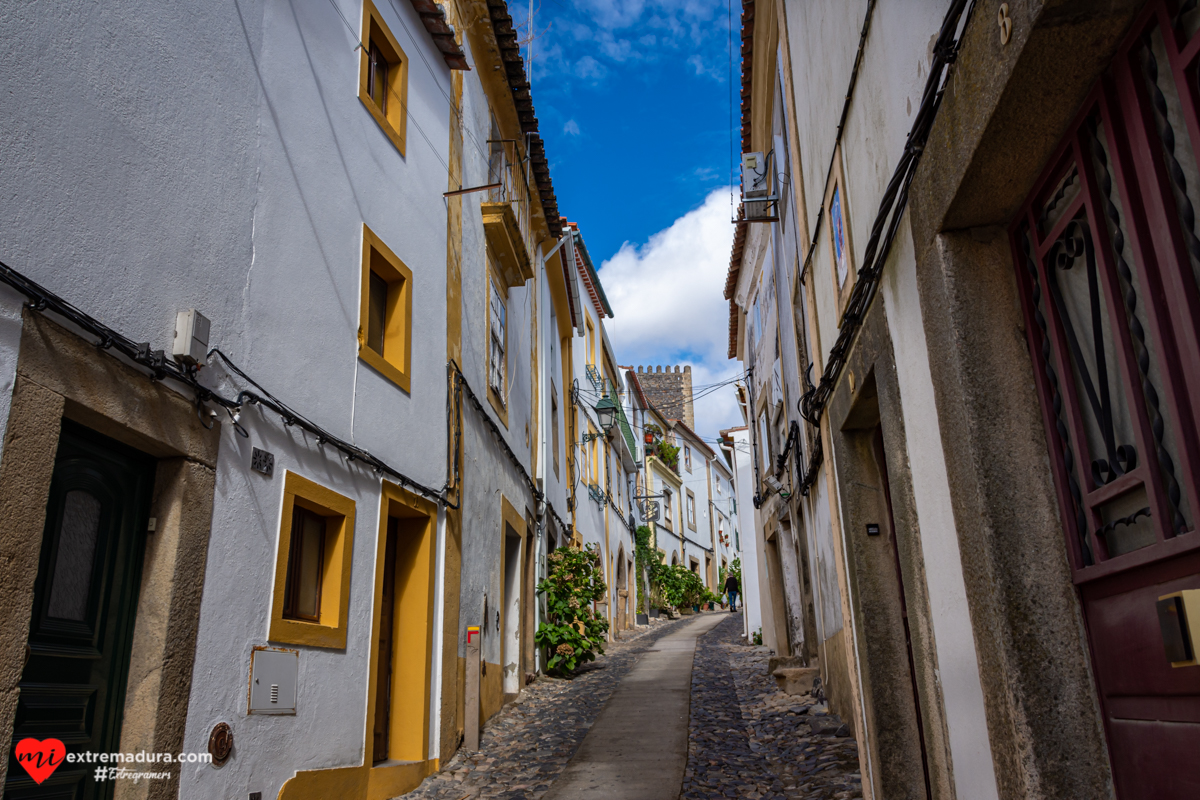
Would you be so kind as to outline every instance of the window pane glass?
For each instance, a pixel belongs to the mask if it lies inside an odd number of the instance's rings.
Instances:
[[[285,603],[285,615],[295,618],[315,620],[319,619],[321,580],[323,570],[325,518],[298,506],[293,508],[293,520]]]
[[[373,270],[370,274],[367,345],[382,357],[384,353],[384,335],[386,328],[388,285],[386,281]]]
[[[381,110],[386,113],[387,109],[387,87],[388,63],[377,43],[372,43],[370,47],[370,53],[368,77],[368,93]]]
[[[1160,347],[1144,311],[1148,297],[1142,277],[1144,269],[1140,256],[1130,244],[1126,211],[1108,168],[1113,162],[1107,133],[1102,123],[1097,120],[1087,123],[1092,137],[1092,168],[1107,211],[1103,216],[1121,290],[1120,297],[1124,314],[1123,322],[1133,345],[1136,366],[1134,370],[1151,424],[1153,452],[1144,455],[1157,463],[1171,509],[1167,527],[1178,533],[1191,528],[1191,513],[1186,492],[1180,490],[1178,468],[1182,463],[1178,447],[1179,438],[1171,404],[1166,401],[1162,380]]]
[[[324,519],[310,513],[305,513],[303,522],[297,609],[300,615],[311,618],[318,618],[320,596],[320,581],[323,562],[323,547]]]
[[[1179,86],[1173,73],[1160,30],[1156,26],[1148,39],[1150,46],[1141,49],[1141,64],[1151,98],[1154,117],[1154,129],[1151,134],[1157,133],[1162,155],[1169,177],[1170,186],[1178,213],[1176,221],[1185,239],[1193,280],[1200,282],[1200,230],[1197,226],[1197,212],[1200,208],[1200,174],[1185,120]]]
[[[84,491],[74,489],[65,495],[58,539],[58,547],[48,605],[48,616],[68,620],[85,621],[100,521],[101,503],[96,497]]]
[[[1064,331],[1091,460],[1089,467],[1094,485],[1103,486],[1134,468],[1138,460],[1131,410],[1125,390],[1124,365],[1108,307],[1105,283],[1095,256],[1091,232],[1081,216],[1070,224],[1050,252],[1047,275],[1051,297]]]

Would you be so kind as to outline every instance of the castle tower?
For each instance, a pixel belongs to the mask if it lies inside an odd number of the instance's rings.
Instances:
[[[681,420],[694,431],[694,414],[692,394],[692,381],[691,366],[677,366],[637,367],[637,376],[647,400],[667,418]]]

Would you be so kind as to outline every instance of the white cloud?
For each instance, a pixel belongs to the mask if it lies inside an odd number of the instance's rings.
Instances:
[[[540,2],[534,9],[537,38],[534,44],[535,57],[531,72],[535,81],[551,75],[557,80],[580,78],[594,84],[604,80],[613,66],[629,63],[655,63],[664,59],[674,62],[687,52],[712,50],[703,61],[697,57],[688,61],[699,76],[710,76],[719,81],[724,80],[728,66],[722,68],[728,33],[726,26],[727,6],[719,0],[575,0],[568,4],[557,2],[558,9],[541,8]],[[528,7],[518,3],[512,6],[515,26],[523,32],[528,30]],[[593,54],[573,63],[558,42],[573,42],[572,52],[579,52],[581,43]]]
[[[600,277],[615,316],[606,326],[619,359],[630,365],[688,364],[692,366],[694,392],[701,395],[706,387],[740,374],[740,362],[727,359],[728,302],[722,297],[735,227],[730,222],[729,188],[711,191],[701,206],[689,212],[639,246],[627,243],[601,266]],[[710,392],[695,401],[697,432],[706,439],[715,438],[719,428],[740,424],[733,388],[729,386]]]
[[[697,54],[689,57],[686,63],[693,67],[697,76],[707,76],[711,77],[719,82],[723,82],[725,77],[722,70],[726,65],[717,65],[712,67],[708,67],[701,56]]]
[[[574,119],[570,119],[564,124],[563,129],[564,134],[578,136],[581,132],[579,125]]]
[[[590,55],[585,55],[575,64],[575,72],[577,76],[585,79],[590,78],[598,80],[604,77],[607,73],[607,68]]]

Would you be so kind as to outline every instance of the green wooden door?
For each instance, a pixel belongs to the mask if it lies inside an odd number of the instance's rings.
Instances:
[[[42,783],[37,785],[16,761],[16,745],[25,738],[61,740],[67,752],[115,753],[119,746],[126,681],[154,471],[153,459],[69,421],[64,421],[50,490],[27,649],[4,794],[5,800],[24,798],[111,798],[114,783],[94,781],[95,766],[63,763]]]

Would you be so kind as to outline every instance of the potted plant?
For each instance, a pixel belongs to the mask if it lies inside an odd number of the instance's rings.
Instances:
[[[653,445],[656,440],[662,436],[662,430],[656,423],[649,423],[644,426],[644,440],[646,444]]]
[[[657,444],[655,454],[664,464],[678,474],[679,466],[678,468],[679,455],[681,448],[670,444],[665,440],[660,440]]]

